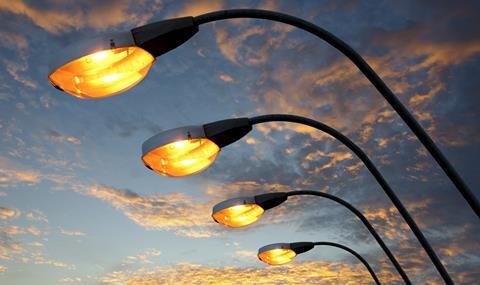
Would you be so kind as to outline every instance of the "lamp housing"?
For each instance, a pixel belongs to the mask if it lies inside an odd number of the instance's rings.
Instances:
[[[179,18],[169,19],[148,24],[131,30],[136,45],[146,50],[155,57],[159,56],[179,46],[185,42],[198,32],[198,25],[194,24],[194,17],[183,17]]]
[[[205,169],[213,162],[220,151],[220,147],[206,137],[204,130],[202,126],[188,126],[169,130],[158,134],[145,141],[142,146],[142,159],[145,165],[150,169],[163,175],[176,177],[190,175],[197,173]]]
[[[238,140],[247,134],[252,128],[248,118],[239,118],[219,121],[199,126],[189,126],[172,129],[160,133],[150,138],[143,143],[142,148],[142,160],[147,167],[161,174],[168,176],[185,176],[195,174],[209,167],[215,159],[221,148]]]
[[[194,24],[193,17],[182,17],[184,18],[171,19],[145,25],[123,33],[109,34],[99,37],[78,41],[56,52],[50,63],[48,79],[54,87],[79,98],[87,99],[94,99],[108,97],[125,91],[136,85],[146,76],[156,57],[178,47],[198,32],[198,25]]]
[[[246,226],[255,222],[263,215],[264,211],[281,204],[287,199],[286,193],[268,193],[255,196],[234,198],[224,201],[215,205],[212,210],[212,218],[218,223],[231,227],[241,227]]]
[[[256,204],[254,197],[238,197],[240,198],[235,198],[224,201],[214,206],[212,212],[212,217],[216,222],[224,225],[230,227],[243,227],[255,222],[263,215],[264,209],[260,206]]]
[[[135,44],[134,40],[130,32],[110,34],[100,37],[79,41],[57,52],[50,63],[48,79],[53,86],[58,89],[79,98],[88,99],[104,98],[128,90],[142,80],[148,72],[155,59],[151,54]]]
[[[310,250],[314,247],[314,243],[310,242],[297,242],[295,243],[277,243],[268,245],[261,247],[258,251],[257,257],[262,261],[270,265],[281,265],[290,262],[297,255]]]

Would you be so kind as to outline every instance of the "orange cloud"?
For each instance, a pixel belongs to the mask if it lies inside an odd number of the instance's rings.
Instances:
[[[10,168],[4,168],[0,166],[0,187],[10,187],[18,183],[25,183],[31,185],[38,183],[40,180],[40,174],[34,171],[9,169]]]
[[[347,284],[351,285],[356,284],[372,284],[372,280],[369,274],[363,266],[358,264],[353,265],[345,263],[331,262],[299,262],[282,266],[272,267],[262,267],[258,268],[250,267],[209,267],[192,264],[178,264],[172,267],[157,268],[152,270],[140,269],[134,272],[124,271],[115,271],[101,278],[101,284],[174,284],[178,285],[183,284],[302,284]],[[392,284],[399,281],[398,277],[390,272],[381,271],[378,278],[385,284]]]
[[[224,8],[224,2],[219,0],[208,0],[198,1],[192,0],[194,1],[189,1],[185,3],[184,4],[181,11],[175,13],[173,17],[197,16],[205,13],[212,12],[218,10],[220,10]]]
[[[138,1],[126,0],[85,3],[81,6],[71,2],[60,3],[56,1],[54,6],[49,8],[40,7],[37,5],[30,5],[27,1],[20,0],[18,1],[0,1],[0,10],[24,16],[32,21],[33,23],[49,32],[58,34],[74,29],[78,29],[86,27],[100,30],[104,30],[121,24],[128,23],[132,25],[140,25],[146,23],[162,6],[160,0],[148,1],[140,3]],[[131,5],[135,5],[137,9],[132,10]]]
[[[7,219],[16,218],[20,215],[20,211],[13,209],[8,208],[0,207],[0,219]]]
[[[175,193],[164,195],[154,195],[145,197],[128,190],[124,190],[106,186],[95,185],[89,188],[85,194],[101,199],[109,203],[114,207],[122,211],[126,216],[137,224],[147,229],[156,230],[171,230],[180,235],[192,237],[208,237],[218,234],[209,228],[216,225],[210,217],[211,211],[211,205],[201,204],[182,194]]]

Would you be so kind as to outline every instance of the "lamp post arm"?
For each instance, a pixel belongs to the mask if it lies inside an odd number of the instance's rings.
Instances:
[[[287,197],[301,195],[310,195],[317,196],[329,199],[338,203],[344,206],[356,215],[366,227],[375,239],[390,260],[402,278],[405,284],[412,284],[407,275],[390,250],[365,216],[357,209],[352,205],[344,200],[340,198],[330,194],[318,191],[302,190],[296,191],[286,192]]]
[[[367,269],[377,285],[381,285],[381,284],[378,278],[373,270],[369,264],[362,256],[352,249],[346,246],[339,244],[331,242],[315,242],[314,245],[317,246],[330,246],[342,249],[352,254],[353,255],[364,264]]]
[[[356,154],[358,158],[362,161],[380,185],[406,222],[424,249],[446,284],[454,284],[448,273],[433,249],[408,211],[376,167],[363,150],[354,143],[347,137],[335,129],[320,122],[307,118],[299,116],[282,114],[272,114],[249,118],[252,125],[262,123],[278,121],[283,122],[291,122],[306,125],[315,128],[328,134],[335,138],[341,142]]]
[[[271,20],[291,25],[306,31],[319,37],[338,50],[352,61],[374,86],[403,120],[437,162],[456,187],[478,217],[480,218],[480,203],[473,193],[431,138],[409,111],[363,58],[352,48],[345,42],[324,29],[312,23],[290,15],[272,11],[252,9],[234,9],[230,10],[223,10],[209,13],[197,16],[193,20],[195,24],[199,25],[215,21],[236,18],[253,18]],[[446,278],[445,281],[450,281]]]

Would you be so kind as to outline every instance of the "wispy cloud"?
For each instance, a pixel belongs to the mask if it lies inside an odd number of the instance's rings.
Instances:
[[[63,235],[68,236],[79,237],[87,235],[84,232],[78,231],[65,230],[62,228],[60,228],[60,233]]]
[[[28,2],[20,0],[13,2],[0,2],[0,10],[23,16],[29,19],[38,26],[49,32],[58,34],[69,31],[73,29],[88,28],[93,28],[99,30],[104,30],[121,24],[128,23],[131,25],[138,25],[146,23],[153,15],[161,9],[161,1],[158,0],[138,2],[129,0],[113,1],[104,1],[101,3],[78,3],[66,2],[62,4],[56,2],[50,3],[53,5],[33,5]]]
[[[248,267],[210,267],[193,264],[179,264],[173,267],[166,267],[149,270],[141,269],[135,272],[123,271],[115,271],[100,279],[102,284],[207,284],[315,284],[319,282],[323,284],[371,284],[372,280],[369,274],[362,265],[333,262],[299,262],[277,267],[258,268]],[[395,274],[387,273],[378,276],[384,283],[393,284],[399,280]]]
[[[182,5],[181,10],[174,13],[172,17],[178,17],[195,16],[206,13],[215,11],[220,10],[225,6],[223,1],[217,0],[210,0],[198,1],[192,0],[194,1],[187,1]]]
[[[137,224],[147,229],[154,230],[171,230],[180,235],[192,237],[209,237],[217,234],[209,228],[214,224],[210,217],[210,209],[209,205],[199,203],[182,194],[175,193],[164,195],[141,196],[135,192],[125,189],[119,189],[107,186],[97,185],[89,188],[86,194],[108,202],[114,207],[122,211],[126,216]]]
[[[0,207],[0,218],[3,219],[8,219],[17,218],[19,215],[20,217],[20,211],[13,209],[2,207]]]

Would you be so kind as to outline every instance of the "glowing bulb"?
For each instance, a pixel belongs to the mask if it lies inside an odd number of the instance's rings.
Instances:
[[[97,52],[90,55],[90,57],[87,57],[86,60],[93,59],[95,61],[99,61],[107,57],[109,53],[109,51],[99,51],[101,52]]]
[[[200,138],[198,139],[192,139],[177,141],[156,148],[145,154],[142,158],[143,162],[149,167],[159,173],[168,176],[185,176],[197,173],[207,168],[215,159],[220,150],[220,148],[214,143],[208,139],[204,138]]]
[[[105,76],[101,79],[105,82],[108,83],[116,80],[120,78],[122,76],[119,74],[112,74],[110,75]]]
[[[145,77],[154,61],[154,57],[149,53],[141,48],[134,46],[130,46],[96,52],[71,61],[60,67],[49,75],[49,79],[52,84],[66,92],[80,98],[99,98],[111,96],[127,90],[135,85]]]
[[[172,147],[179,149],[184,148],[188,143],[188,141],[186,140],[182,140],[180,141],[179,141],[172,143]]]
[[[235,205],[223,208],[221,206],[222,203],[220,203],[220,210],[215,208],[219,206],[214,207],[214,212],[212,215],[213,219],[219,223],[231,227],[241,227],[246,226],[255,222],[263,215],[264,209],[256,204],[245,204]],[[238,201],[240,202],[243,200],[239,199]],[[225,203],[229,203],[228,199]]]
[[[292,249],[288,248],[276,248],[272,249],[263,251],[261,250],[258,254],[258,258],[262,261],[270,265],[281,265],[290,262],[296,255],[296,254]]]

